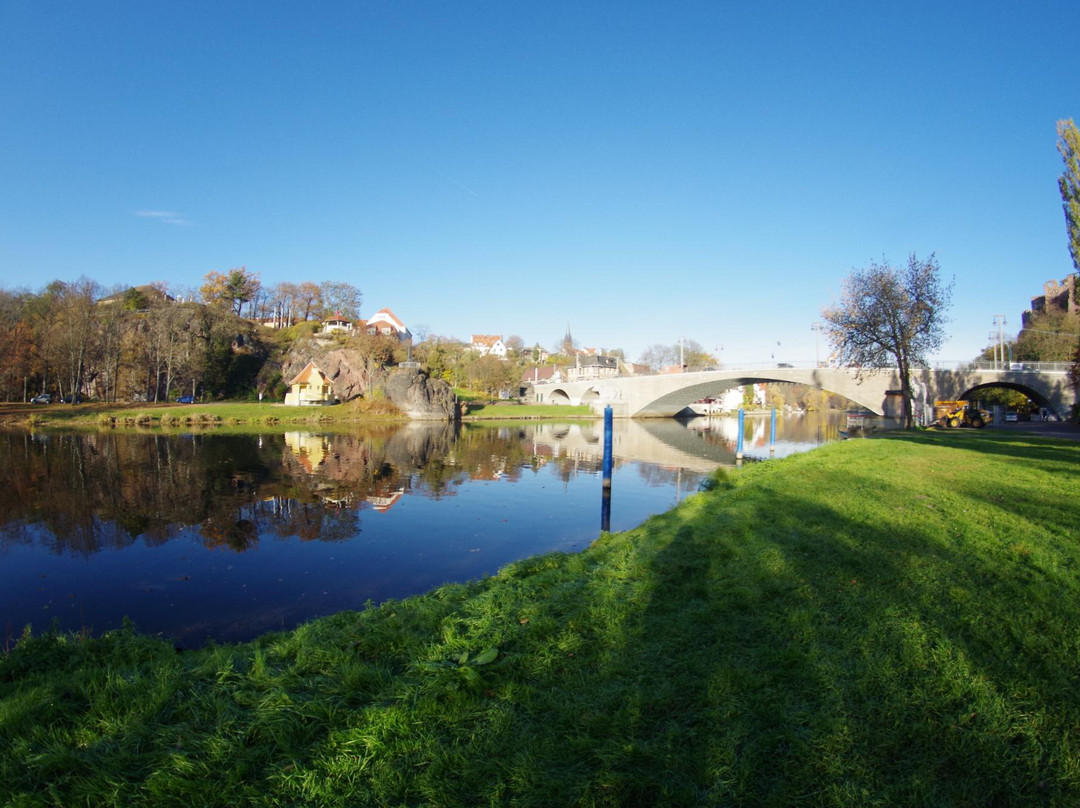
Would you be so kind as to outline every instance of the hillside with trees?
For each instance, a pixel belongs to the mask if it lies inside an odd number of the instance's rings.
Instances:
[[[362,295],[355,287],[337,282],[280,284],[267,291],[256,276],[242,268],[223,273],[209,272],[199,295],[172,297],[163,283],[107,290],[85,277],[73,282],[54,281],[39,291],[0,291],[0,400],[25,401],[42,392],[65,399],[79,397],[110,401],[167,401],[187,394],[209,399],[256,397],[260,391],[276,397],[282,390],[282,359],[299,336],[314,331],[316,321],[330,310],[357,313]]]

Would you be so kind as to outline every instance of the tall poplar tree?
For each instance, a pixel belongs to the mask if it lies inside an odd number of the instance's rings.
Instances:
[[[1059,179],[1059,188],[1062,199],[1067,230],[1069,247],[1074,267],[1080,271],[1080,134],[1072,118],[1057,122],[1057,131],[1059,136],[1058,149],[1065,163],[1065,169]]]

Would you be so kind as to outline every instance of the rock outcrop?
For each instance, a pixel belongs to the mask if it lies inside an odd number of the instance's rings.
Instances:
[[[459,414],[458,403],[449,384],[445,380],[432,379],[421,370],[410,368],[397,368],[391,372],[384,385],[386,397],[413,420],[455,420]]]
[[[304,368],[309,361],[319,367],[333,382],[334,395],[341,401],[347,401],[368,394],[370,390],[381,382],[380,371],[369,368],[360,352],[336,345],[324,346],[315,341],[305,341],[294,346],[283,365],[282,374],[286,383]]]
[[[418,368],[397,368],[390,370],[374,367],[361,352],[335,343],[327,344],[317,340],[308,340],[295,344],[283,365],[283,377],[287,383],[311,361],[332,380],[334,396],[344,402],[363,396],[370,396],[374,390],[383,390],[388,399],[411,419],[448,421],[456,419],[459,414],[458,403],[449,384],[445,381],[432,379]]]

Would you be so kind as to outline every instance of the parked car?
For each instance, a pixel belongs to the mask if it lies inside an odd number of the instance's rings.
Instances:
[[[63,398],[62,402],[66,404],[77,403],[82,403],[82,397],[78,395],[72,396],[70,395]]]
[[[182,396],[176,401],[180,404],[194,404],[194,396]]]
[[[1014,422],[1012,423],[1018,422],[1018,413],[1014,412],[1006,412],[1004,418],[1005,423]]]
[[[36,404],[50,404],[52,399],[50,394],[41,394],[31,399],[31,403]]]

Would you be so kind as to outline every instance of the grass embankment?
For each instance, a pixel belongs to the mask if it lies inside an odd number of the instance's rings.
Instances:
[[[170,404],[120,404],[90,403],[75,405],[64,404],[40,406],[17,404],[0,405],[0,422],[22,427],[45,428],[177,427],[190,426],[305,424],[347,423],[377,419],[403,419],[401,412],[386,400],[366,399],[330,406],[289,406],[268,402],[228,402],[186,405]]]
[[[560,420],[588,418],[599,418],[588,405],[574,405],[556,406],[541,404],[489,403],[469,402],[464,420],[524,420],[537,419]]]
[[[718,477],[718,485],[630,532],[606,536],[580,555],[548,555],[510,565],[495,577],[356,613],[345,613],[244,645],[177,653],[167,643],[122,631],[98,640],[49,635],[26,641],[0,662],[0,793],[13,805],[843,805],[1077,805],[1080,798],[1080,444],[1013,435],[923,433],[839,444]]]
[[[404,415],[388,401],[380,399],[364,399],[331,406],[286,406],[278,403],[230,402],[186,405],[170,404],[114,404],[90,403],[75,405],[52,405],[0,404],[0,424],[24,428],[72,428],[76,429],[125,427],[156,428],[229,425],[266,426],[281,424],[344,424],[375,419],[405,419]],[[588,406],[557,406],[469,401],[465,420],[528,420],[537,419],[560,420],[597,417]]]
[[[454,394],[464,406],[464,420],[518,420],[539,419],[598,418],[597,414],[587,405],[522,404],[515,400],[494,400],[488,394],[463,388],[454,388]]]

